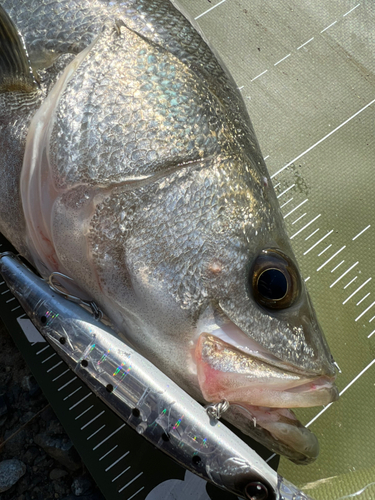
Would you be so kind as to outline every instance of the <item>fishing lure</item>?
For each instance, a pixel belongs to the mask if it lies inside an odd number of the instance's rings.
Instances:
[[[309,497],[279,475],[254,451],[217,419],[226,407],[225,403],[209,409],[204,408],[150,362],[117,337],[113,330],[93,317],[88,311],[52,290],[46,281],[34,274],[20,259],[10,252],[0,253],[0,272],[3,278],[35,326],[68,365],[87,385],[101,399],[132,428],[158,448],[187,469],[218,486],[248,500],[309,500]]]

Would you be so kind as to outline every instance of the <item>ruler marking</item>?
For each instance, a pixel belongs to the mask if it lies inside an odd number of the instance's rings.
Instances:
[[[12,312],[20,308],[21,307],[19,304],[18,306],[12,309],[11,308],[11,312]]]
[[[36,355],[38,355],[47,349],[51,347],[48,345],[47,346],[43,348],[37,352],[36,351]]]
[[[99,458],[99,462],[100,461],[110,454],[113,451],[118,447],[118,444],[116,444],[112,449],[107,452],[101,457]]]
[[[306,241],[309,239],[321,229],[319,228],[318,227],[315,231],[305,238],[305,242]]]
[[[342,127],[348,123],[357,116],[374,103],[375,99],[374,99],[359,110],[330,132],[295,158],[284,166],[271,176],[271,180],[282,171],[294,163],[321,143]]]
[[[281,63],[281,62],[285,60],[292,55],[291,54],[290,52],[289,54],[274,64],[274,66],[276,66]]]
[[[332,273],[340,267],[345,261],[346,260],[342,260],[337,266],[334,266],[336,267],[332,269],[331,272]]]
[[[12,298],[6,301],[6,303],[9,303],[17,299],[14,297],[12,297]]]
[[[335,21],[321,31],[320,33],[323,33],[324,32],[337,23],[337,20]]]
[[[120,493],[131,484],[143,474],[143,472],[141,472],[130,481],[118,491]]]
[[[139,493],[144,489],[144,486],[142,487],[135,493],[129,497],[128,498],[127,500],[131,500]]]
[[[345,304],[347,302],[360,290],[369,282],[370,282],[372,278],[371,277],[368,279],[358,288],[346,299],[344,300],[342,304]]]
[[[366,308],[355,320],[356,323],[364,314],[366,314],[375,304],[375,300],[371,305]]]
[[[86,409],[79,415],[75,417],[75,420],[77,420],[91,409],[95,406],[93,405],[92,405]]]
[[[363,375],[375,362],[375,359],[374,359],[355,377],[339,394],[339,396],[346,392],[347,389]]]
[[[288,204],[293,200],[293,197],[290,199],[282,205],[279,207],[282,208]]]
[[[293,222],[292,225],[296,224],[299,220],[300,220],[306,215],[308,214],[306,213],[305,213],[302,215]]]
[[[293,184],[287,188],[281,193],[277,196],[278,199],[291,189],[295,186],[295,183]]]
[[[119,474],[114,478],[113,478],[111,482],[113,482],[123,475],[126,472],[132,467],[130,466],[129,466],[125,469]]]
[[[48,373],[54,369],[58,366],[62,364],[63,362],[64,361],[60,361],[52,367],[47,370],[47,374]]]
[[[324,267],[332,260],[342,251],[346,248],[346,245],[345,245],[334,254],[318,268],[317,267],[317,271],[321,270]]]
[[[69,385],[75,380],[77,379],[77,376],[74,376],[72,379],[59,388],[58,387],[58,392],[60,391]]]
[[[351,284],[359,277],[357,276],[355,276],[348,284],[344,286],[344,290],[345,289]]]
[[[109,471],[112,468],[118,463],[131,452],[128,451],[125,453],[119,458],[115,461],[109,466],[105,469],[105,472]]]
[[[370,294],[372,292],[369,292],[361,299],[360,300],[356,305],[357,306],[363,302]]]
[[[303,47],[314,39],[314,37],[311,38],[297,48],[297,50],[301,49]]]
[[[102,411],[92,419],[81,427],[81,430],[85,429],[88,426],[93,422],[99,418],[99,417],[105,413],[105,410]]]
[[[87,394],[77,402],[70,407],[69,406],[69,411],[70,411],[77,406],[82,402],[87,399],[91,394],[92,396],[92,392],[90,392]]]
[[[69,368],[67,369],[63,372],[53,379],[51,380],[54,382],[64,375],[65,374],[69,372],[70,370]]]
[[[263,75],[269,71],[267,70],[264,71],[251,80],[249,81],[252,82],[254,81]]]
[[[113,432],[107,437],[93,448],[93,451],[100,447],[105,442],[109,439],[124,427],[125,427],[126,424],[124,422],[118,429]]]
[[[344,18],[346,16],[355,10],[356,8],[360,6],[360,3],[358,4],[343,15]]]
[[[217,7],[226,1],[227,0],[221,0],[219,3],[213,6],[196,17],[195,16],[195,20],[196,20],[203,16]]]
[[[327,246],[323,251],[318,254],[318,256],[320,256],[326,252],[332,245],[333,244],[331,244]]]
[[[355,267],[356,267],[359,262],[358,260],[355,264],[354,264],[349,268],[335,281],[330,285],[330,289],[331,288],[337,283],[347,274]]]
[[[306,255],[308,253],[319,244],[331,234],[332,234],[333,230],[332,230],[327,233],[319,240],[308,249],[303,255]],[[319,255],[321,255],[320,253]]]
[[[365,231],[371,227],[371,224],[369,225],[361,231],[354,237],[353,236],[352,241],[356,240],[359,236],[363,234]]]
[[[94,436],[104,428],[106,427],[106,424],[104,424],[88,437],[87,436],[87,440],[91,439]]]
[[[77,392],[82,389],[82,386],[81,386],[75,390],[67,396],[63,398],[64,401],[71,397],[73,395]]]
[[[41,364],[43,364],[47,361],[57,355],[55,354],[57,353],[54,353],[48,357],[41,362]]]
[[[304,226],[290,237],[290,239],[292,239],[300,233],[314,222],[322,215],[320,214],[317,216]]]

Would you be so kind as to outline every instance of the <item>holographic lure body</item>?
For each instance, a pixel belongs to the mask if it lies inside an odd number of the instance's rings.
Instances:
[[[8,286],[36,327],[69,366],[88,386],[100,398],[130,426],[146,439],[186,468],[207,480],[243,498],[253,500],[308,500],[307,496],[286,481],[272,469],[250,448],[243,441],[217,420],[210,418],[205,409],[151,363],[116,337],[116,333],[102,323],[95,320],[89,312],[52,291],[46,282],[38,277],[13,254],[7,252],[0,255],[0,272]]]

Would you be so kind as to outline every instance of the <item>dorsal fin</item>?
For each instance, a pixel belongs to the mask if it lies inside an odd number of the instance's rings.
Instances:
[[[38,84],[34,76],[25,44],[22,36],[15,25],[0,4],[0,93],[16,91],[17,92],[31,92],[38,89]]]

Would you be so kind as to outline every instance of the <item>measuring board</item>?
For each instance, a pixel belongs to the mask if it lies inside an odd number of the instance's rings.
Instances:
[[[356,499],[375,499],[375,285],[374,273],[375,225],[374,193],[375,189],[375,2],[366,0],[315,1],[307,0],[177,0],[181,6],[195,21],[232,74],[242,94],[274,184],[294,250],[320,321],[335,359],[343,372],[336,378],[341,396],[339,401],[324,408],[298,409],[295,414],[319,437],[320,455],[315,463],[305,467],[296,466],[283,457],[278,471],[318,500],[334,500],[354,493]]]
[[[193,498],[199,500],[236,500],[236,496],[219,489],[181,467],[130,428],[111,410],[82,382],[38,332],[4,282],[0,283],[0,316],[26,361],[57,416],[73,442],[82,459],[104,495],[109,500],[145,500],[188,500]],[[270,452],[249,438],[247,443],[266,459]],[[0,233],[0,252],[15,251]],[[279,461],[276,457],[271,465],[275,467]]]

